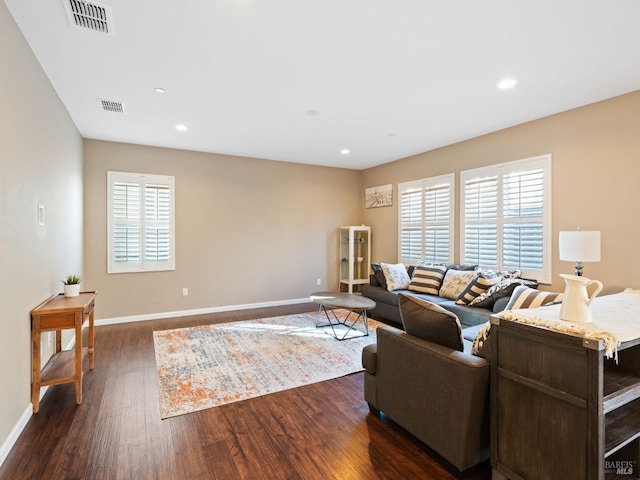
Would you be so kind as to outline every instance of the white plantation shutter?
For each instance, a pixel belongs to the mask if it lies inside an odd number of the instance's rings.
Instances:
[[[423,204],[422,195],[422,189],[418,186],[414,186],[400,192],[400,216],[401,220],[400,237],[400,252],[401,262],[410,263],[421,260],[422,254],[422,208]]]
[[[424,260],[435,262],[449,262],[451,258],[452,249],[450,249],[452,236],[453,203],[452,192],[453,188],[452,183],[441,183],[427,186],[424,189],[425,203],[424,213],[425,215],[424,234],[424,243],[425,247]]]
[[[112,189],[112,212],[113,232],[112,236],[113,240],[113,261],[117,263],[139,263],[141,250],[140,245],[141,232],[140,211],[140,203],[141,189],[138,183],[122,182],[114,182]]]
[[[543,271],[544,225],[544,170],[539,168],[519,172],[505,173],[503,180],[503,213],[504,223],[503,246],[503,264],[505,268],[513,269]]]
[[[464,263],[481,265],[490,268],[497,268],[497,250],[496,252],[498,212],[497,191],[498,179],[495,175],[476,177],[472,176],[463,183],[464,201],[464,219],[465,223],[464,234]]]
[[[405,183],[399,185],[400,207],[400,243],[399,262],[414,264],[418,261],[442,262],[446,263],[451,262],[453,255],[452,247],[453,235],[453,174]]]
[[[168,185],[145,185],[145,224],[146,224],[144,241],[145,247],[145,260],[148,262],[168,262],[170,258],[170,249],[171,245],[170,232],[170,223],[171,215],[170,206],[171,202],[170,193],[170,189]]]
[[[462,262],[477,264],[485,268],[512,269],[522,270],[524,277],[536,279],[540,282],[549,282],[551,278],[550,251],[551,206],[550,199],[551,155],[537,157],[461,172],[462,228]]]
[[[108,220],[108,273],[143,271],[172,270],[175,268],[174,253],[174,177],[153,175],[112,172],[108,172],[109,205]]]

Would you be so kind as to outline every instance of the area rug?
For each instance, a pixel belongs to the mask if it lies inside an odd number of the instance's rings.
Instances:
[[[160,393],[161,415],[163,419],[335,378],[362,371],[361,356],[363,347],[376,341],[376,328],[381,324],[369,319],[369,336],[338,341],[333,335],[330,327],[315,328],[317,315],[321,324],[327,323],[324,313],[314,312],[268,318],[154,332],[154,342]],[[344,318],[347,312],[343,310],[335,310],[339,318]],[[363,329],[362,322],[358,322],[357,327]]]

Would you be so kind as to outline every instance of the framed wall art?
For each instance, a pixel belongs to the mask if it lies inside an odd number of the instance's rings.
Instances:
[[[365,208],[374,208],[379,207],[392,206],[393,202],[392,188],[392,184],[378,186],[365,189]]]

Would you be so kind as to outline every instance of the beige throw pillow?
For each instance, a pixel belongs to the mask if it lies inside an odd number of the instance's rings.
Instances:
[[[395,264],[379,263],[383,271],[387,286],[387,291],[392,291],[402,289],[407,289],[411,280],[407,272],[407,270],[404,264]]]
[[[478,272],[472,271],[465,271],[449,269],[446,273],[441,287],[439,291],[439,296],[445,298],[456,300],[468,285],[476,276]]]

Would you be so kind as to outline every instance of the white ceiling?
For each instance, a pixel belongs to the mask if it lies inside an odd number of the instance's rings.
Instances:
[[[378,165],[572,108],[640,89],[640,0],[118,0],[97,1],[112,8],[112,36],[70,25],[62,0],[4,0],[83,137],[88,138],[357,169]],[[125,114],[102,111],[98,98],[124,102]],[[516,88],[504,92],[495,86],[506,75],[518,80]],[[175,130],[176,123],[190,127],[185,133]],[[344,147],[352,151],[348,156],[339,153]],[[165,88],[165,94],[154,93],[156,87]]]

